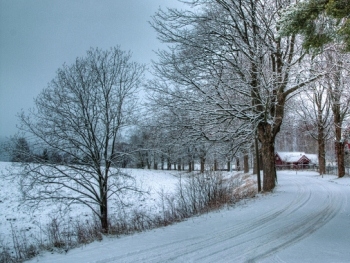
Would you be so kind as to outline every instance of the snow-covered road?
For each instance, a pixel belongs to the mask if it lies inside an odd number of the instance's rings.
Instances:
[[[31,262],[60,262],[64,263],[93,262],[97,263],[124,262],[350,262],[350,185],[344,185],[336,183],[337,179],[332,182],[321,178],[314,173],[306,172],[280,172],[278,185],[274,193],[260,196],[256,198],[227,209],[211,213],[171,226],[117,239],[106,238],[101,242],[96,242],[87,246],[72,250],[65,254],[46,254],[35,259]]]

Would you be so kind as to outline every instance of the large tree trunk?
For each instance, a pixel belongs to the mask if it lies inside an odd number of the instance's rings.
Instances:
[[[205,157],[201,156],[200,159],[200,172],[203,173],[204,173],[205,167]]]
[[[164,160],[164,156],[162,155],[161,155],[161,170],[164,170],[164,162],[165,164]]]
[[[103,178],[101,177],[99,182],[100,190],[100,196],[101,200],[100,205],[100,218],[102,230],[103,233],[108,233],[109,228],[108,223],[108,208],[107,191],[107,184]]]
[[[100,200],[100,218],[102,230],[103,233],[108,233],[109,228],[108,221],[108,206],[107,191],[108,167],[106,167],[106,169],[104,172],[104,173],[99,174],[99,180]]]
[[[167,170],[171,170],[171,162],[170,158],[167,158]]]
[[[261,144],[261,150],[263,153],[262,157],[263,165],[263,191],[271,191],[275,188],[277,178],[275,162],[275,153],[274,142],[275,136],[271,132],[271,126],[268,124],[261,124],[258,128],[258,133]]]
[[[153,169],[156,170],[158,169],[158,163],[156,159],[156,156],[154,155],[153,165]]]
[[[218,171],[218,162],[216,158],[214,161],[214,171]]]
[[[341,98],[345,95],[343,89],[344,88],[342,83],[343,79],[342,72],[341,72],[344,66],[338,55],[332,52],[326,54],[331,67],[335,70],[329,77],[330,80],[328,84],[328,88],[331,99],[333,116],[334,120],[335,136],[335,150],[337,159],[338,167],[338,178],[345,176],[345,170],[344,153],[345,155],[344,146],[344,141],[342,137],[342,126],[344,119],[344,115],[348,108],[347,105],[344,109],[343,103]]]
[[[249,157],[246,153],[244,156],[244,173],[249,173]]]
[[[108,223],[108,215],[107,204],[107,200],[105,197],[102,201],[102,204],[100,206],[100,214],[101,212],[100,218],[102,230],[103,233],[108,233],[109,228]]]
[[[324,131],[325,127],[324,126],[323,113],[323,109],[322,98],[323,92],[315,92],[314,94],[315,98],[315,102],[317,107],[317,122],[318,134],[317,138],[318,148],[318,155],[319,171],[320,175],[321,175],[325,174],[326,170],[325,153],[325,140]]]
[[[344,155],[345,153],[344,148],[344,144],[342,140],[342,120],[340,114],[340,107],[340,105],[333,106],[334,119],[335,131],[336,142],[335,143],[335,148],[337,160],[338,168],[338,177],[340,178],[344,176],[345,174],[345,168]]]
[[[274,143],[267,139],[266,140],[261,142],[262,144],[262,150],[264,153],[262,158],[263,160],[264,165],[263,172],[263,190],[266,191],[272,191],[274,188],[277,177],[275,165],[275,154]]]
[[[180,171],[181,171],[181,162],[182,162],[181,158],[178,158],[177,161],[177,170]]]
[[[151,169],[151,162],[149,157],[147,156],[146,162],[147,164],[147,168],[150,169]]]
[[[340,178],[344,176],[345,174],[345,170],[344,153],[345,153],[344,148],[344,143],[340,141],[337,140],[335,143],[335,147],[337,159],[338,169],[338,177]]]
[[[318,155],[319,171],[320,175],[322,175],[326,173],[326,169],[325,154],[325,146],[324,131],[323,127],[319,127],[318,136]]]
[[[144,159],[141,153],[139,153],[140,161],[140,165],[139,163],[140,167],[138,168],[144,169],[145,165],[144,163]]]
[[[257,159],[255,154],[254,158],[253,167],[253,174],[257,174]]]

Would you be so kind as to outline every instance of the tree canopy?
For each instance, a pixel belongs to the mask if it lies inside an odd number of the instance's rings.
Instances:
[[[280,32],[283,36],[295,34],[300,34],[304,36],[303,46],[307,49],[320,49],[326,44],[332,42],[342,44],[345,51],[350,52],[350,22],[349,18],[350,14],[350,1],[346,0],[308,0],[299,2],[287,8],[284,12],[280,21],[281,25]]]

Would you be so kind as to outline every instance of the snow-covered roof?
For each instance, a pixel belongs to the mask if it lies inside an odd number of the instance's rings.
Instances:
[[[292,163],[297,162],[304,156],[305,156],[305,153],[303,152],[276,152],[280,158],[283,162],[288,162]]]
[[[312,164],[318,164],[318,155],[316,154],[305,154],[305,156],[309,159]]]

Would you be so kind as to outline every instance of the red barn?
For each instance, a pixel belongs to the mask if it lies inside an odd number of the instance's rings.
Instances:
[[[275,161],[276,167],[293,168],[303,166],[310,164],[310,160],[306,155],[304,152],[276,152],[275,157]]]

